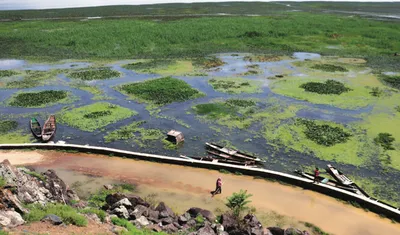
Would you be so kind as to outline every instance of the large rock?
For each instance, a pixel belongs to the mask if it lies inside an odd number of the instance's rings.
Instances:
[[[221,224],[217,224],[215,228],[216,233],[219,235],[223,233],[224,231],[224,226]]]
[[[294,228],[288,228],[284,231],[284,235],[303,235],[303,232],[301,230]]]
[[[14,211],[0,211],[0,226],[2,227],[6,227],[10,228],[18,226],[24,224],[25,221],[23,219],[20,214]]]
[[[111,206],[115,204],[117,202],[127,197],[124,194],[120,193],[113,193],[115,194],[111,194],[107,195],[105,200],[107,204]]]
[[[191,218],[190,214],[188,213],[184,213],[184,214],[178,217],[178,222],[182,225],[188,222]]]
[[[159,219],[158,220],[159,216],[159,212],[157,211],[156,211],[149,209],[148,212],[148,219],[153,222],[156,223],[158,223]]]
[[[196,234],[199,235],[216,235],[214,231],[211,227],[212,226],[207,225],[203,227],[198,230]]]
[[[141,217],[135,220],[136,221],[143,227],[148,226],[150,223],[147,219],[146,217],[142,216]]]
[[[119,206],[121,207],[118,207],[113,210],[112,211],[111,213],[116,215],[121,218],[127,219],[129,218],[129,214],[127,209],[123,206]]]
[[[254,214],[247,214],[244,218],[244,223],[248,226],[252,228],[262,228],[262,225]]]
[[[148,217],[149,215],[148,208],[142,205],[137,205],[134,209],[130,214],[130,218],[133,219],[137,219],[141,217],[143,214],[143,216],[147,216]],[[158,213],[157,216],[156,218],[158,218]]]
[[[199,214],[201,215],[208,220],[208,221],[213,222],[215,221],[216,217],[211,211],[195,207],[191,207],[187,212],[188,213],[194,218],[198,216]]]
[[[163,226],[164,225],[165,225],[173,223],[175,221],[170,217],[166,217],[168,218],[165,218],[161,220]]]
[[[167,224],[169,225],[162,226],[162,230],[168,233],[176,233],[178,231],[178,227],[177,229],[173,224]]]
[[[61,202],[69,202],[72,200],[76,201],[80,199],[79,198],[73,190],[69,189],[69,187],[65,184],[63,180],[58,177],[54,170],[48,170],[42,174],[46,177],[46,179],[44,183],[45,188],[51,192],[52,198],[50,198],[54,201]]]
[[[50,215],[47,215],[40,220],[42,221],[49,222],[54,225],[59,225],[63,223],[62,219],[59,217],[53,214],[48,214]]]
[[[10,190],[6,189],[1,189],[0,192],[0,209],[2,210],[14,208],[17,212],[22,213],[27,213],[28,211],[23,207],[21,202],[19,200]]]
[[[262,227],[258,228],[254,227],[249,229],[251,235],[264,235],[264,232]]]
[[[126,196],[131,203],[133,207],[136,207],[138,205],[142,205],[146,207],[149,207],[150,206],[149,203],[148,203],[138,196],[134,195],[126,195]]]
[[[221,216],[221,223],[224,227],[225,231],[227,231],[229,233],[237,227],[237,222],[233,216],[229,214],[226,213]]]
[[[147,227],[148,229],[158,233],[162,231],[162,228],[157,224],[154,224],[150,225]]]
[[[128,209],[132,207],[132,205],[128,199],[126,198],[124,198],[120,200],[113,204],[111,208],[113,209],[118,207],[123,206]]]
[[[284,235],[284,230],[278,227],[268,227],[268,229],[271,233],[273,235]]]
[[[269,229],[265,228],[263,230],[263,235],[273,235],[270,231]]]
[[[166,206],[164,202],[160,202],[156,208],[155,209],[155,210],[160,212],[160,216],[162,212],[163,214],[162,216],[166,215],[167,218],[168,216],[173,217],[174,215],[174,213],[171,208],[170,209],[167,205]]]

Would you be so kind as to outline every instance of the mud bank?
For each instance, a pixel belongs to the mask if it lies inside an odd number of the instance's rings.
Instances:
[[[191,206],[200,206],[213,211],[226,209],[223,204],[223,200],[233,192],[244,189],[253,194],[252,205],[256,208],[258,213],[264,213],[264,219],[272,225],[276,222],[270,212],[274,211],[285,216],[293,217],[293,220],[306,221],[317,225],[326,231],[337,235],[344,234],[348,235],[369,234],[396,234],[400,232],[400,225],[391,223],[389,219],[383,219],[372,213],[350,206],[324,195],[294,187],[245,176],[228,175],[215,171],[164,164],[154,163],[96,155],[65,153],[50,151],[34,151],[33,154],[40,155],[47,160],[30,164],[38,170],[54,169],[58,172],[61,178],[71,185],[77,181],[84,181],[89,179],[88,175],[100,177],[93,181],[92,185],[88,184],[93,190],[102,186],[101,182],[121,181],[137,184],[140,196],[154,195],[157,200],[163,200],[177,212],[181,212]],[[221,175],[224,181],[223,194],[215,198],[211,198],[209,193],[213,188],[215,179]],[[19,152],[13,151],[1,151],[0,156],[11,160]],[[28,156],[25,152],[21,152],[21,156]],[[289,218],[287,223],[292,224]]]

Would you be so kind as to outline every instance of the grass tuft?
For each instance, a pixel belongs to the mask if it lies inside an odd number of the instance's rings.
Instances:
[[[87,221],[85,217],[77,212],[77,210],[67,205],[55,204],[48,204],[44,206],[37,204],[30,204],[26,206],[31,212],[23,215],[24,219],[28,222],[32,222],[39,221],[45,216],[49,214],[53,214],[59,216],[65,224],[71,224],[82,227],[87,225]]]

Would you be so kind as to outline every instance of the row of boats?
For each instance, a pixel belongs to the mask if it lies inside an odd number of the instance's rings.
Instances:
[[[36,118],[31,118],[30,123],[30,128],[33,135],[36,139],[39,139],[43,141],[43,142],[47,142],[51,140],[55,134],[56,130],[56,120],[55,115],[50,115],[48,119],[45,122],[42,128],[39,122]]]

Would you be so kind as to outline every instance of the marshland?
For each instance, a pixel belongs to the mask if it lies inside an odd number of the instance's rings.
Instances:
[[[189,5],[162,5],[154,10],[142,10],[144,18],[115,7],[115,13],[126,18],[86,20],[92,14],[107,16],[109,7],[92,9],[86,8],[71,10],[71,14],[56,10],[57,21],[36,18],[47,18],[49,11],[0,11],[0,52],[0,143],[18,143],[35,142],[28,129],[28,121],[35,116],[43,123],[49,114],[56,114],[58,127],[54,141],[110,147],[135,151],[170,155],[205,156],[204,143],[212,141],[256,155],[266,161],[263,167],[290,173],[299,168],[309,171],[316,166],[322,168],[332,163],[370,194],[398,207],[400,203],[400,132],[400,56],[395,56],[400,50],[400,23],[397,19],[383,20],[380,15],[396,14],[392,9],[400,9],[399,3],[387,3],[378,11],[373,3],[360,5],[376,15],[349,14],[354,5],[338,3],[345,13],[323,12],[324,3],[296,3],[289,7],[268,3],[239,3],[216,4],[209,9],[207,4]],[[172,146],[165,142],[166,133],[172,129],[182,131],[185,136],[184,145]],[[174,12],[180,17],[163,16],[163,12]],[[181,14],[212,14],[194,17],[185,16]],[[221,16],[213,15],[218,13],[237,14]],[[30,19],[19,22],[18,17]]]

